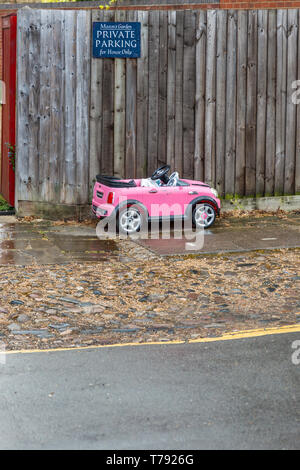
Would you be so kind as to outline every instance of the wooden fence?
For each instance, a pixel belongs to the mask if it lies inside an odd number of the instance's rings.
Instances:
[[[134,177],[150,175],[157,166],[168,163],[184,177],[204,180],[217,188],[222,196],[251,196],[295,194],[300,192],[300,107],[292,103],[293,85],[300,73],[300,57],[299,10],[226,11],[218,10],[152,11],[69,11],[24,9],[18,12],[18,111],[17,200],[72,204],[85,204],[89,202],[93,181],[97,173]],[[91,27],[93,21],[141,21],[141,59],[95,59],[91,57]]]

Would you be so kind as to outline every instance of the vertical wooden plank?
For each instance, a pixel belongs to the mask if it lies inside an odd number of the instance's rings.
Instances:
[[[183,174],[183,72],[183,47],[184,25],[184,11],[176,11],[176,68],[175,91],[176,96],[175,100],[175,171],[178,171],[181,177]]]
[[[88,160],[89,154],[89,107],[90,85],[90,55],[91,51],[90,42],[91,16],[90,11],[82,11],[77,11],[77,31],[76,54],[76,74],[77,78],[76,95],[76,170],[77,204],[84,204],[88,202],[89,192],[89,164]]]
[[[129,178],[134,178],[136,175],[136,130],[137,108],[137,104],[136,100],[137,96],[137,59],[126,59],[126,155],[125,159],[126,161],[125,165],[126,175]],[[128,21],[137,21],[137,11],[128,11]]]
[[[248,24],[248,11],[238,11],[237,63],[237,87],[236,130],[236,142],[235,189],[235,194],[239,196],[245,196],[245,178],[246,156],[246,113],[247,79],[247,46]]]
[[[226,103],[226,129],[225,164],[225,192],[227,196],[235,194],[235,175],[236,153],[236,119],[237,67],[237,55],[235,45],[237,41],[237,11],[228,11],[228,39],[227,70],[226,93],[227,100]]]
[[[257,78],[257,121],[256,144],[256,196],[259,197],[264,195],[265,189],[265,163],[266,141],[266,118],[267,86],[267,54],[268,14],[268,10],[260,10],[258,13],[258,45]]]
[[[206,15],[207,17],[206,11],[200,10],[197,14],[196,45],[196,74],[195,81],[196,79],[195,90],[195,144],[194,167],[194,176],[196,180],[204,180],[204,155],[205,153],[204,149],[205,133],[205,96],[206,74]]]
[[[147,160],[148,154],[147,150],[148,142],[148,81],[149,77],[148,68],[149,64],[148,57],[149,52],[148,49],[148,39],[149,35],[148,30],[148,21],[149,13],[145,11],[138,11],[138,20],[141,24],[141,57],[137,62],[137,144],[136,167],[136,176],[139,178],[147,176]]]
[[[158,161],[158,78],[159,56],[159,11],[155,11],[151,10],[149,13],[149,95],[148,118],[148,174],[152,174],[157,167]]]
[[[65,81],[64,85],[65,93],[65,108],[64,112],[65,126],[65,132],[63,165],[61,195],[62,193],[61,202],[68,204],[74,203],[76,199],[76,119],[73,118],[76,116],[76,21],[77,19],[75,11],[65,11],[65,29],[64,33],[65,49]]]
[[[275,162],[275,154],[276,150],[275,146],[276,136],[276,78],[276,17],[276,10],[269,10],[268,27],[268,69],[267,74],[268,78],[267,83],[267,105],[266,128],[266,154],[265,177],[265,196],[274,196]]]
[[[60,121],[62,116],[60,112],[61,102],[61,72],[62,68],[61,55],[61,37],[62,33],[61,18],[61,11],[52,11],[52,29],[51,52],[50,85],[50,124],[51,128],[50,133],[50,144],[49,161],[50,165],[49,172],[49,180],[48,193],[46,196],[46,202],[59,202],[60,187],[59,182],[59,135],[61,123]]]
[[[294,10],[288,10],[288,28],[287,51],[287,91],[286,128],[286,152],[284,177],[284,194],[294,194],[295,188],[295,176],[296,142],[296,107],[292,100],[292,96],[294,92],[292,85],[297,78],[297,60],[294,59],[297,57],[298,35],[298,10],[292,9]]]
[[[226,136],[225,132],[226,126],[226,70],[227,48],[227,10],[221,10],[217,12],[217,38],[216,61],[216,151],[215,156],[216,164],[216,188],[220,196],[224,197],[225,193],[225,150]]]
[[[282,195],[284,191],[284,169],[286,146],[286,142],[285,138],[286,132],[286,99],[287,77],[287,10],[277,10],[277,71],[276,94],[276,147],[275,170],[275,196]]]
[[[216,10],[209,10],[207,13],[207,40],[206,63],[206,99],[205,122],[205,182],[211,185],[214,185],[215,176],[216,140],[216,45],[217,41],[216,26],[216,17],[217,13]]]
[[[28,60],[30,40],[29,31],[29,23],[30,19],[28,10],[23,9],[18,11],[17,42],[18,59],[17,64],[17,74],[18,78],[17,83],[17,103],[18,107],[17,116],[17,125],[18,129],[17,136],[17,164],[16,168],[17,172],[16,177],[16,200],[20,201],[24,200],[28,200],[28,195],[27,186],[29,174],[28,119],[29,97],[28,66]]]
[[[60,42],[59,47],[60,61],[61,67],[59,77],[59,96],[60,94],[59,103],[60,127],[58,135],[58,156],[57,154],[58,162],[58,172],[59,178],[58,180],[59,186],[55,196],[56,196],[56,200],[59,204],[64,200],[65,194],[65,127],[66,106],[65,85],[66,72],[65,53],[65,25],[66,27],[65,20],[66,12],[61,10],[60,15]],[[88,160],[88,155],[86,157]]]
[[[256,114],[257,84],[257,11],[248,11],[248,41],[247,86],[247,101],[246,124],[246,173],[245,178],[246,182],[245,195],[254,197],[256,189]]]
[[[171,167],[172,172],[175,168],[175,115],[176,89],[175,85],[176,81],[176,11],[168,11],[168,47],[167,70],[167,162]]]
[[[160,10],[159,15],[159,34],[160,38],[159,49],[159,68],[158,91],[158,116],[159,120],[158,127],[158,167],[167,164],[167,79],[168,57],[168,16],[167,11]]]
[[[125,127],[126,123],[125,118],[126,96],[126,61],[123,59],[115,59],[115,69],[114,74],[115,78],[114,93],[115,97],[114,102],[114,175],[121,177],[125,177]],[[126,11],[115,11],[115,22],[122,22],[126,21]]]
[[[196,21],[196,14],[194,10],[184,10],[184,41],[183,64],[183,176],[187,178],[193,178],[194,172],[194,159],[195,137],[195,72],[195,43]]]
[[[39,178],[38,174],[39,170],[39,118],[40,68],[40,38],[41,18],[40,11],[36,10],[32,10],[30,13],[30,38],[28,62],[29,82],[28,122],[29,154],[29,162],[30,184],[28,188],[31,200],[38,200],[39,195],[38,194]]]
[[[49,168],[46,167],[48,183],[46,187],[46,191],[43,196],[43,200],[49,202],[59,203],[61,199],[61,163],[64,156],[64,94],[63,73],[65,67],[64,62],[64,51],[63,47],[64,29],[64,13],[61,11],[53,11],[51,15],[51,22],[48,26],[51,30],[50,52],[48,57],[49,63],[48,73],[50,73],[50,89],[49,103],[47,103],[50,108],[50,117],[48,130],[49,134],[49,155],[44,154],[44,158],[49,159]]]
[[[101,159],[101,173],[104,175],[113,175],[114,170],[113,166],[114,152],[114,59],[105,58],[103,62],[102,88],[103,92],[102,99],[102,120],[103,128],[102,126]],[[104,11],[102,21],[108,22],[114,20],[114,11]]]
[[[52,45],[51,41],[52,35],[52,13],[48,10],[41,10],[41,27],[40,50],[40,111],[39,146],[39,201],[46,201],[49,192],[50,180],[49,174],[50,166],[49,158],[50,150],[51,126],[51,111],[50,106],[51,100],[50,95],[51,97],[51,75],[50,75],[52,59]]]
[[[91,86],[90,109],[90,141],[89,164],[89,183],[90,187],[89,192],[91,198],[93,186],[96,179],[96,175],[101,172],[102,150],[102,146],[103,134],[102,136],[103,124],[102,106],[103,96],[103,63],[104,59],[96,58],[91,58]],[[92,10],[92,22],[103,21],[103,13],[99,10]]]

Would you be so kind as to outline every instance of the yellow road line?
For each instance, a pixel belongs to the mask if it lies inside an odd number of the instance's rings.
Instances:
[[[108,345],[96,345],[76,347],[57,348],[49,349],[15,350],[5,351],[5,354],[25,354],[41,352],[75,351],[91,349],[109,348],[135,346],[164,345],[206,343],[211,342],[231,340],[250,338],[271,335],[283,334],[287,333],[300,332],[300,324],[295,325],[289,325],[281,327],[264,328],[240,331],[235,331],[227,333],[219,337],[210,337],[187,340],[187,341],[182,340],[166,341],[120,343]]]
[[[201,338],[193,340],[189,340],[189,343],[209,342],[216,341],[221,341],[247,338],[264,336],[271,335],[289,333],[296,332],[300,332],[300,324],[296,325],[289,325],[281,327],[260,328],[256,329],[239,331],[230,332],[223,335],[219,337],[213,338]]]

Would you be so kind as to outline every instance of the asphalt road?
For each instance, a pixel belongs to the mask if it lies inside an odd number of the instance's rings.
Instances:
[[[300,340],[300,332],[263,337],[195,344],[125,347],[6,355],[6,364],[0,365],[0,449],[161,449],[300,449],[300,365],[294,365],[291,359],[293,341]]]

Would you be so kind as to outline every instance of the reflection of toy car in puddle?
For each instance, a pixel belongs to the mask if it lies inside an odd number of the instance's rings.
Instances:
[[[135,233],[141,230],[142,226],[150,220],[168,218],[191,218],[194,226],[198,228],[208,228],[213,224],[220,211],[220,203],[217,192],[208,185],[199,181],[180,179],[177,172],[172,173],[169,178],[167,175],[170,169],[169,164],[157,169],[150,178],[144,179],[124,180],[114,177],[98,175],[94,187],[92,207],[94,214],[99,218],[108,217],[116,214],[120,231],[127,234]]]

